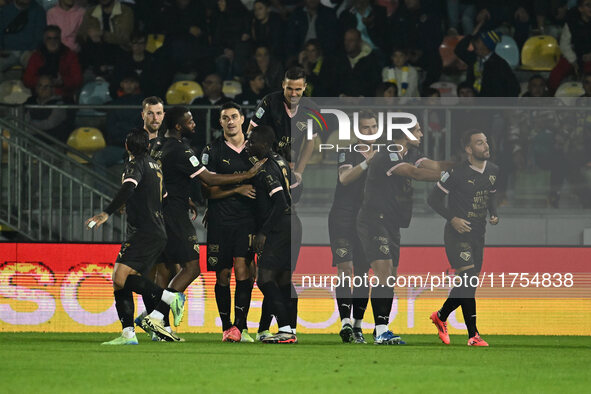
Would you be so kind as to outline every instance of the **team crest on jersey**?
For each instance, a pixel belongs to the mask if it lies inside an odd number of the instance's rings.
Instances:
[[[202,156],[202,161],[203,165],[207,165],[209,160],[209,155],[208,153],[204,153]]]
[[[305,130],[307,126],[305,122],[299,121],[301,122],[296,122],[296,126],[300,131],[304,131]]]
[[[189,160],[194,167],[200,166],[199,165],[200,163],[198,159],[194,156],[194,155],[190,157]]]
[[[340,257],[343,258],[348,253],[348,249],[346,248],[339,248],[336,250],[336,254]]]
[[[491,185],[494,185],[496,180],[496,176],[494,175],[490,175],[489,178],[490,183],[491,181]]]
[[[264,115],[265,111],[261,106],[257,111],[256,110],[255,116],[260,119]]]
[[[444,172],[441,176],[440,181],[443,183],[445,183],[448,178],[449,178],[450,174],[448,172]]]
[[[346,157],[345,153],[339,153],[338,160],[339,163],[343,163],[344,162]]]
[[[468,261],[470,260],[471,256],[471,252],[467,251],[464,251],[460,253],[460,258],[467,262]]]
[[[396,154],[398,153],[393,152],[389,154],[390,160],[393,161],[398,161],[399,159],[398,155]]]

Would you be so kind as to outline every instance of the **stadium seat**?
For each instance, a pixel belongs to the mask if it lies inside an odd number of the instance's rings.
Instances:
[[[467,65],[463,62],[455,55],[454,51],[457,44],[464,36],[445,36],[439,48],[439,50],[442,60],[444,69],[454,69],[458,71],[462,71],[467,69]]]
[[[443,82],[439,81],[441,82],[436,82],[430,85],[430,87],[435,89],[439,91],[441,97],[457,97],[457,86],[455,83],[449,82]]]
[[[74,130],[68,138],[67,143],[69,146],[91,157],[96,152],[106,147],[106,142],[100,130],[90,127],[81,127]],[[80,163],[87,163],[87,161],[73,153],[68,153],[68,155]]]
[[[223,86],[222,90],[225,96],[226,96],[233,99],[236,96],[242,93],[242,88],[241,84],[237,81],[233,80],[226,80],[224,81],[223,82]]]
[[[46,11],[58,4],[58,0],[37,0],[37,1]]]
[[[585,92],[583,86],[581,82],[565,82],[560,85],[555,94],[555,97],[579,97],[586,93]]]
[[[495,53],[501,57],[513,68],[518,67],[520,58],[519,49],[515,41],[511,36],[507,35],[503,35],[500,42],[496,46]]]
[[[109,92],[109,82],[98,79],[87,83],[81,89],[78,102],[82,105],[103,105],[111,101],[112,99]],[[98,111],[91,109],[83,109],[79,111],[79,115],[86,116],[100,116],[104,115],[104,112]]]
[[[168,89],[166,95],[166,100],[167,104],[172,105],[185,104],[189,104],[196,98],[203,96],[203,91],[201,87],[197,82],[193,81],[180,81],[172,84]]]
[[[165,39],[165,35],[163,34],[148,34],[147,38],[146,49],[148,52],[153,53],[160,48],[163,44]]]
[[[559,46],[557,41],[554,37],[545,35],[531,37],[527,40],[524,45],[521,52],[521,57],[522,69],[526,70],[541,71],[551,71],[559,61],[561,54]]]
[[[23,104],[31,95],[30,90],[24,86],[23,82],[19,80],[7,80],[0,83],[0,104]]]

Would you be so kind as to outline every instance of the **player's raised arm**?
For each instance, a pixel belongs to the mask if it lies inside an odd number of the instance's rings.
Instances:
[[[404,162],[395,166],[389,170],[390,175],[392,173],[419,181],[435,181],[439,179],[441,175],[441,172],[433,169],[420,167],[418,168],[414,166],[409,163]]]

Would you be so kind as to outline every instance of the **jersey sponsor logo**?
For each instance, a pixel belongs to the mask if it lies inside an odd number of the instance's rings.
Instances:
[[[202,163],[205,165],[207,165],[209,160],[209,154],[205,153],[202,156]]]
[[[471,256],[471,252],[467,251],[464,251],[460,253],[460,258],[467,262],[470,260]]]
[[[198,159],[197,159],[194,155],[190,157],[189,160],[194,167],[198,167],[200,163]]]
[[[445,172],[441,175],[440,182],[445,183],[450,176],[451,175],[447,172]]]
[[[491,181],[491,185],[494,185],[496,180],[496,176],[494,175],[490,175],[489,178],[490,183]]]
[[[339,163],[343,163],[345,161],[345,157],[346,157],[345,153],[339,153],[338,161]]]
[[[260,107],[256,112],[255,115],[258,119],[262,118],[262,116],[263,116],[265,112],[264,108]]]
[[[397,154],[398,153],[390,153],[389,156],[391,161],[395,161],[394,162],[399,160],[399,158]]]

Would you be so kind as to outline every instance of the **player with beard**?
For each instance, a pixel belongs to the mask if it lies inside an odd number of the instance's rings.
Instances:
[[[278,323],[279,329],[278,334],[265,337],[262,343],[297,343],[295,332],[297,320],[297,294],[292,282],[293,263],[297,261],[302,234],[301,223],[294,210],[294,206],[301,194],[301,179],[296,176],[292,177],[292,173],[287,161],[272,150],[275,143],[274,131],[269,126],[258,126],[253,128],[247,143],[248,152],[258,158],[268,158],[267,162],[255,180],[257,198],[263,223],[255,236],[254,247],[258,255],[257,285],[265,297],[263,303],[267,302]]]
[[[167,286],[156,309],[142,320],[142,327],[147,331],[153,331],[161,338],[168,341],[177,341],[181,338],[167,330],[163,324],[163,317],[172,310],[175,326],[179,325],[184,313],[185,289],[200,275],[199,258],[199,247],[195,230],[188,216],[190,183],[196,178],[209,185],[236,184],[255,176],[265,161],[258,162],[249,171],[238,174],[213,174],[202,165],[191,149],[183,140],[183,136],[188,136],[194,133],[195,125],[191,112],[186,107],[174,107],[167,112],[165,120],[167,131],[160,149],[152,151],[153,157],[161,163],[165,186],[169,194],[166,206],[164,208],[164,218],[168,240],[163,256],[163,262],[171,267],[179,263],[182,267]]]
[[[448,260],[455,273],[463,278],[463,285],[453,288],[441,309],[432,313],[430,318],[437,328],[439,337],[445,345],[450,343],[446,321],[451,312],[461,306],[468,333],[468,346],[488,346],[488,343],[481,338],[476,326],[476,308],[475,295],[478,277],[482,268],[485,230],[488,214],[490,225],[496,225],[499,221],[497,211],[495,182],[500,168],[488,160],[490,156],[486,135],[478,130],[470,130],[464,134],[461,141],[469,158],[448,172],[444,173],[429,197],[428,202],[433,209],[447,220],[444,231],[444,243]],[[448,199],[447,207],[444,202],[446,195]]]
[[[222,325],[224,342],[255,342],[248,334],[247,319],[253,285],[251,268],[254,258],[250,244],[256,232],[255,211],[255,190],[252,184],[244,183],[224,186],[204,186],[202,190],[208,200],[207,223],[207,262],[208,270],[216,272],[215,296]],[[246,172],[251,168],[256,159],[251,157],[245,148],[246,140],[242,128],[244,117],[241,107],[232,101],[221,106],[220,121],[223,131],[223,135],[204,148],[201,158],[204,166],[212,172],[218,174],[232,174]],[[234,325],[230,318],[231,301],[230,283],[233,267],[236,280],[234,311]]]
[[[376,152],[372,148],[375,140],[358,140],[357,144],[366,144],[370,147],[369,151],[344,150],[338,153],[338,178],[333,203],[329,215],[328,222],[329,236],[333,259],[331,264],[337,267],[339,278],[343,279],[348,278],[348,282],[344,280],[335,290],[342,327],[340,334],[343,342],[366,343],[361,327],[369,296],[369,288],[365,286],[353,287],[352,291],[353,274],[360,276],[369,271],[369,264],[365,257],[357,233],[356,225],[357,215],[362,203],[368,166]],[[365,135],[376,135],[378,127],[376,115],[372,112],[362,110],[359,114],[359,131]],[[353,316],[353,324],[351,324],[351,312]]]
[[[418,149],[423,135],[418,122],[411,131],[412,138],[401,130],[395,129],[392,134],[394,144],[397,144],[399,152],[390,152],[384,149],[376,153],[369,165],[363,202],[357,217],[357,231],[366,257],[379,281],[379,285],[372,288],[371,295],[375,326],[375,345],[405,344],[401,338],[388,329],[389,319],[395,290],[388,285],[387,279],[396,277],[400,254],[400,228],[407,228],[411,221],[413,192],[412,180],[427,181],[436,181],[441,175],[442,170],[449,167],[452,163],[431,161],[419,153]]]

